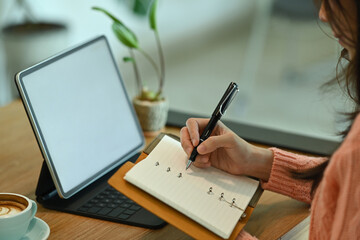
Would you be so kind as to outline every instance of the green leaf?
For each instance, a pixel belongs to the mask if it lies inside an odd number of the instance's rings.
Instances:
[[[120,41],[126,46],[132,48],[138,48],[138,41],[136,35],[118,19],[115,17],[110,13],[104,9],[99,7],[92,7],[93,10],[96,10],[102,12],[112,19],[114,22],[112,26],[112,28],[115,34]]]
[[[127,28],[124,25],[117,22],[114,22],[112,25],[112,29],[118,39],[126,46],[130,48],[134,48],[138,50],[139,46],[136,36]]]
[[[120,20],[115,17],[110,13],[106,10],[102,8],[98,7],[92,7],[93,10],[96,10],[102,12],[112,19],[113,21],[118,23],[123,24]]]
[[[139,15],[141,16],[145,16],[147,14],[148,10],[149,9],[151,4],[151,0],[135,0],[133,10],[134,13]]]
[[[126,62],[135,62],[135,60],[133,58],[129,57],[123,57],[123,61]]]
[[[156,14],[157,7],[158,1],[158,0],[154,0],[151,6],[149,17],[150,27],[152,29],[155,31],[157,31]]]

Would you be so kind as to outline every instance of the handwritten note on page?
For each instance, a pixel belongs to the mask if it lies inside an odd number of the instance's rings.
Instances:
[[[248,177],[232,175],[213,167],[202,169],[192,166],[185,171],[186,163],[188,159],[179,142],[167,136],[165,136],[153,150],[148,157],[134,166],[131,170],[126,173],[124,179],[140,188],[189,217],[211,231],[223,238],[228,238],[231,234],[234,228],[250,201],[258,186],[259,182]]]

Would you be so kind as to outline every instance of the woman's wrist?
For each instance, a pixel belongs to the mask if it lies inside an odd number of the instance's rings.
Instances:
[[[269,149],[260,147],[253,146],[252,156],[250,162],[251,160],[251,165],[249,171],[251,172],[250,175],[254,177],[258,178],[264,181],[268,181],[269,179],[272,167],[273,159],[274,158],[273,153],[274,152]]]

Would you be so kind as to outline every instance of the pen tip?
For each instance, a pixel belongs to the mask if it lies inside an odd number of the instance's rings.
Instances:
[[[191,160],[188,160],[186,167],[186,170],[189,168],[192,162]]]

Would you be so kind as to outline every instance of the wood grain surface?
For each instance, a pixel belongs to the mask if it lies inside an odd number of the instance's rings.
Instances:
[[[35,200],[35,190],[43,159],[21,101],[16,101],[0,109],[0,192],[12,192],[22,194],[34,200]],[[138,227],[134,227],[102,220],[94,219],[46,209],[39,204],[36,216],[47,222],[50,228],[50,235],[49,239],[191,239],[188,235],[175,228],[170,225],[158,230],[152,230]],[[260,239],[277,239],[284,234],[309,215],[309,206],[305,204],[276,193],[265,191],[262,196],[249,221],[245,228],[250,233]],[[179,135],[179,128],[171,127],[166,127],[163,131]],[[153,137],[146,137],[146,144],[150,143]]]

